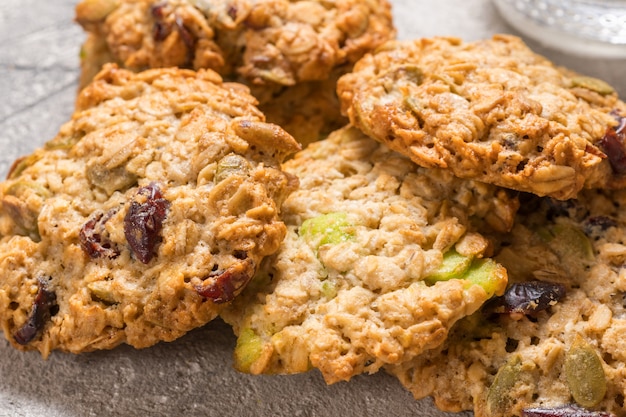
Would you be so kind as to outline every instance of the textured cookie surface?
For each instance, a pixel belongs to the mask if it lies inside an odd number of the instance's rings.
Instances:
[[[337,87],[343,109],[353,123],[372,137],[407,155],[422,166],[446,168],[461,178],[469,178],[539,195],[563,199],[574,198],[582,187],[622,187],[624,183],[624,146],[613,140],[613,136],[626,134],[618,119],[626,114],[626,107],[610,86],[599,80],[578,75],[556,67],[546,59],[534,53],[518,38],[500,35],[490,39],[467,44],[455,38],[440,38],[388,43],[357,63],[354,72],[341,78]]]
[[[383,364],[403,362],[441,343],[454,322],[478,309],[491,296],[502,291],[506,284],[506,271],[489,258],[489,242],[476,229],[494,228],[506,231],[511,225],[518,202],[496,187],[456,179],[447,171],[421,169],[408,159],[349,126],[331,134],[328,139],[314,143],[283,165],[286,171],[299,177],[301,186],[284,202],[282,214],[289,231],[278,253],[265,262],[257,276],[232,306],[222,312],[222,317],[233,326],[238,338],[235,359],[237,369],[252,373],[297,373],[318,367],[329,384],[365,372],[376,372]]]
[[[195,68],[210,68],[226,75],[238,72],[245,78],[254,82],[292,85],[297,82],[328,79],[333,69],[347,63],[353,63],[365,53],[395,34],[391,21],[390,4],[383,0],[368,1],[342,0],[334,2],[315,1],[259,0],[224,1],[220,0],[85,0],[76,7],[76,19],[94,36],[100,40],[103,47],[117,63],[133,70],[172,66]],[[85,58],[99,60],[98,56]]]
[[[89,35],[82,49],[82,83],[88,81],[105,62],[112,62],[135,71],[150,68],[174,66],[193,69],[208,68],[215,70],[229,80],[238,80],[255,87],[252,93],[264,104],[269,102],[270,110],[283,109],[298,115],[293,122],[285,125],[286,130],[303,143],[318,139],[317,130],[326,135],[336,128],[335,120],[341,117],[334,89],[337,74],[347,72],[360,57],[395,36],[390,5],[386,0],[363,1],[351,0],[328,1],[248,0],[83,0],[76,8],[76,18]],[[326,106],[312,119],[310,108],[302,101],[293,101],[293,95],[302,96],[306,91],[314,93],[308,100]],[[286,122],[286,114],[269,111],[267,117],[271,123]],[[297,120],[305,120],[312,129],[311,133],[299,126]],[[310,83],[292,93],[290,86]],[[334,96],[329,102],[324,96]],[[331,78],[333,83],[323,83]],[[341,120],[340,128],[347,120]],[[289,108],[281,107],[288,102]]]
[[[109,348],[124,342],[139,348],[174,339],[216,317],[219,309],[243,289],[264,257],[276,251],[287,230],[278,216],[279,206],[298,181],[280,170],[282,159],[299,148],[295,140],[276,125],[267,124],[245,85],[224,83],[214,71],[163,69],[134,74],[110,64],[79,95],[75,114],[45,146],[16,162],[0,187],[0,320],[6,336],[17,348],[40,350],[44,356],[54,349],[76,352]]]
[[[626,256],[626,218],[624,214],[626,194],[622,191],[612,193],[589,190],[583,192],[578,200],[560,202],[549,199],[524,205],[528,210],[509,235],[502,239],[502,248],[495,258],[506,266],[509,276],[509,286],[504,297],[495,299],[474,315],[458,322],[443,345],[408,363],[389,368],[416,397],[433,396],[438,407],[446,411],[474,410],[476,416],[521,416],[523,411],[535,410],[544,413],[526,415],[584,415],[580,409],[625,416],[624,395],[626,388],[626,312],[625,308],[626,278],[623,267]]]

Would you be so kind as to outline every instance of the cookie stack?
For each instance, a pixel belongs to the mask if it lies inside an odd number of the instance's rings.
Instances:
[[[626,371],[624,358],[626,221],[620,209],[625,202],[626,106],[607,83],[557,67],[532,51],[517,38],[502,35],[469,44],[453,37],[397,42],[387,1],[188,0],[83,0],[76,8],[77,20],[89,35],[82,49],[81,83],[73,116],[45,146],[15,162],[0,189],[0,323],[9,342],[21,350],[85,352],[127,344],[140,348],[175,339],[221,315],[238,337],[233,357],[236,370],[254,374],[293,374],[318,369],[329,384],[385,369],[418,398],[432,396],[444,411],[473,410],[477,416],[625,415]]]

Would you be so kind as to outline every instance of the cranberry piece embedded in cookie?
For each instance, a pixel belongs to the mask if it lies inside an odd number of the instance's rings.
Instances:
[[[27,321],[17,330],[13,336],[15,341],[21,345],[25,345],[32,341],[50,318],[51,316],[55,315],[58,309],[56,302],[56,294],[52,291],[48,289],[47,280],[43,278],[39,278],[38,283],[38,291],[33,304],[33,308]]]
[[[608,128],[600,143],[603,150],[606,153],[614,172],[618,174],[626,174],[626,117],[616,116],[619,122],[618,126],[614,128]]]
[[[125,236],[134,254],[142,263],[147,264],[155,255],[156,246],[160,243],[162,239],[160,235],[163,223],[166,218],[170,202],[164,198],[160,189],[157,184],[152,183],[147,186],[140,188],[130,206],[124,220],[124,228]]]
[[[247,284],[252,278],[256,269],[253,261],[249,258],[245,257],[244,253],[240,251],[236,251],[234,255],[237,259],[241,259],[241,262],[236,263],[225,269],[217,269],[209,274],[204,281],[202,285],[197,285],[195,288],[199,295],[209,299],[215,303],[224,303],[232,301],[235,297]]]
[[[106,213],[99,212],[94,215],[84,224],[79,233],[79,239],[81,247],[91,258],[106,257],[113,259],[119,256],[119,251],[112,242],[107,239],[105,225],[108,220],[115,214],[117,210],[111,210]]]
[[[539,281],[529,281],[531,282],[516,283],[512,284],[506,291],[504,295],[493,300],[489,305],[488,311],[499,313],[515,313],[528,314],[547,309],[562,299],[565,295],[566,290],[563,285],[555,283]]]
[[[618,225],[617,221],[611,217],[603,216],[594,216],[586,219],[583,224],[584,233],[590,236],[597,235],[603,232],[612,227],[617,227]]]
[[[187,56],[189,63],[193,58],[193,53],[195,46],[195,41],[194,37],[188,28],[184,25],[184,21],[181,17],[177,15],[175,19],[176,27],[180,37],[188,50]]]
[[[164,41],[171,32],[171,29],[168,24],[163,21],[164,16],[163,9],[166,5],[166,3],[162,3],[151,6],[150,12],[155,21],[153,25],[152,32],[153,39],[158,42]]]

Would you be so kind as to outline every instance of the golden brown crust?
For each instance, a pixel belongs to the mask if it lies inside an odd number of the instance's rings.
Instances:
[[[194,69],[212,68],[228,79],[248,84],[271,123],[279,123],[303,145],[318,140],[348,122],[340,113],[335,90],[337,77],[348,71],[361,56],[396,36],[388,0],[361,1],[353,0],[326,1],[250,0],[84,0],[76,6],[76,19],[87,31],[87,39],[81,50],[81,86],[90,80],[105,62],[114,62],[123,67],[136,71],[149,68],[175,66]]]
[[[624,339],[626,328],[624,298],[626,282],[623,265],[626,254],[624,206],[626,202],[626,193],[585,190],[577,200],[560,202],[548,199],[526,201],[524,213],[511,233],[501,238],[503,243],[495,258],[506,266],[509,274],[509,285],[539,282],[563,285],[564,296],[528,313],[492,313],[498,310],[483,310],[460,322],[443,345],[409,362],[388,368],[416,398],[432,396],[440,409],[447,411],[473,410],[477,417],[502,416],[521,416],[524,409],[539,407],[548,409],[573,404],[595,411],[610,412],[617,416],[625,416],[624,397],[626,382]]]
[[[364,54],[395,35],[391,20],[391,10],[388,1],[370,1],[340,0],[331,4],[319,1],[253,0],[226,1],[222,0],[85,0],[76,6],[76,20],[88,31],[105,40],[111,55],[117,63],[133,70],[169,66],[189,67],[194,69],[211,68],[225,75],[237,73],[253,83],[291,85],[304,81],[328,79],[335,68],[347,64],[352,64]],[[88,55],[87,61],[94,58]]]
[[[299,148],[294,139],[276,125],[267,124],[245,86],[222,82],[219,75],[209,70],[156,69],[136,74],[109,64],[78,96],[76,113],[44,147],[16,162],[0,188],[0,271],[0,318],[6,337],[19,349],[37,349],[45,356],[54,349],[76,352],[111,348],[123,342],[139,348],[176,338],[214,318],[223,304],[232,300],[250,280],[262,259],[277,250],[287,230],[278,216],[280,205],[297,181],[280,170],[280,161]]]
[[[557,68],[544,58],[534,53],[517,37],[498,35],[491,39],[468,43],[455,38],[438,38],[389,43],[363,58],[355,67],[354,72],[339,79],[338,90],[343,110],[353,123],[372,137],[407,155],[421,166],[447,168],[459,177],[470,178],[518,190],[565,199],[574,197],[582,187],[622,186],[623,176],[614,175],[600,142],[608,129],[617,127],[618,122],[613,112],[626,115],[626,107],[607,84]]]
[[[376,372],[383,364],[403,362],[443,342],[450,326],[459,319],[472,312],[506,284],[506,272],[489,259],[489,242],[475,230],[488,228],[488,224],[510,228],[518,201],[495,187],[454,178],[449,172],[419,168],[407,158],[368,138],[351,126],[331,133],[327,139],[316,142],[284,164],[284,169],[300,178],[301,187],[290,195],[283,206],[283,214],[288,232],[279,252],[268,260],[250,286],[234,304],[222,312],[222,317],[232,325],[239,338],[234,360],[237,369],[252,373],[296,373],[318,368],[328,383],[345,380],[364,372]],[[433,278],[448,256],[457,252],[464,266],[440,280]],[[475,267],[486,268],[484,287],[465,273]],[[496,222],[491,216],[502,216]]]

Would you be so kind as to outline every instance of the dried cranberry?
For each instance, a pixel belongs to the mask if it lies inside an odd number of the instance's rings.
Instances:
[[[523,417],[615,417],[612,413],[601,411],[591,411],[572,404],[553,408],[535,408],[525,409],[521,412]]]
[[[193,61],[193,55],[195,47],[195,41],[194,37],[188,28],[184,24],[183,19],[177,14],[175,20],[177,30],[181,38],[187,49],[187,62],[190,63]]]
[[[616,227],[618,224],[616,220],[612,218],[605,216],[593,216],[595,217],[590,217],[584,221],[583,226],[584,232],[588,235],[593,235],[598,233],[603,232],[612,227]]]
[[[566,290],[563,285],[555,283],[540,281],[529,281],[531,282],[516,283],[512,284],[506,291],[504,295],[496,298],[490,302],[487,311],[497,313],[516,313],[529,314],[547,309],[562,299],[565,295]]]
[[[38,278],[38,289],[29,318],[13,335],[15,341],[21,345],[25,345],[32,341],[43,328],[48,320],[58,312],[58,307],[56,303],[56,294],[48,289],[47,284],[47,280],[43,278]]]
[[[218,304],[232,301],[235,297],[247,284],[251,280],[254,273],[254,268],[253,261],[248,258],[241,262],[235,264],[226,269],[218,269],[210,273],[205,279],[203,284],[195,287],[198,294]]]
[[[154,182],[146,186],[140,188],[130,206],[124,220],[124,228],[125,236],[134,254],[142,263],[146,264],[156,255],[156,247],[162,240],[160,233],[170,205],[170,202],[163,197],[160,188]]]
[[[600,145],[607,156],[614,172],[618,174],[626,174],[626,117],[619,116],[615,115],[618,121],[618,126],[609,128],[607,130],[600,142]]]
[[[106,237],[107,233],[105,227],[106,223],[118,210],[111,210],[105,214],[101,212],[97,213],[93,216],[84,224],[79,233],[79,239],[81,247],[91,258],[106,257],[113,259],[119,256],[119,251]]]
[[[167,6],[167,2],[163,2],[152,5],[150,9],[150,12],[153,17],[157,19],[162,19],[164,16],[163,9]]]
[[[165,16],[164,9],[168,3],[164,2],[152,6],[150,10],[151,14],[155,20],[153,27],[152,34],[154,40],[158,42],[162,41],[168,36],[170,32],[170,28],[168,24],[163,21]]]
[[[237,16],[238,10],[236,5],[229,5],[227,12],[228,15],[233,21],[236,20]]]
[[[169,26],[164,23],[158,21],[154,23],[152,33],[153,39],[158,42],[160,42],[166,39],[170,32]]]

